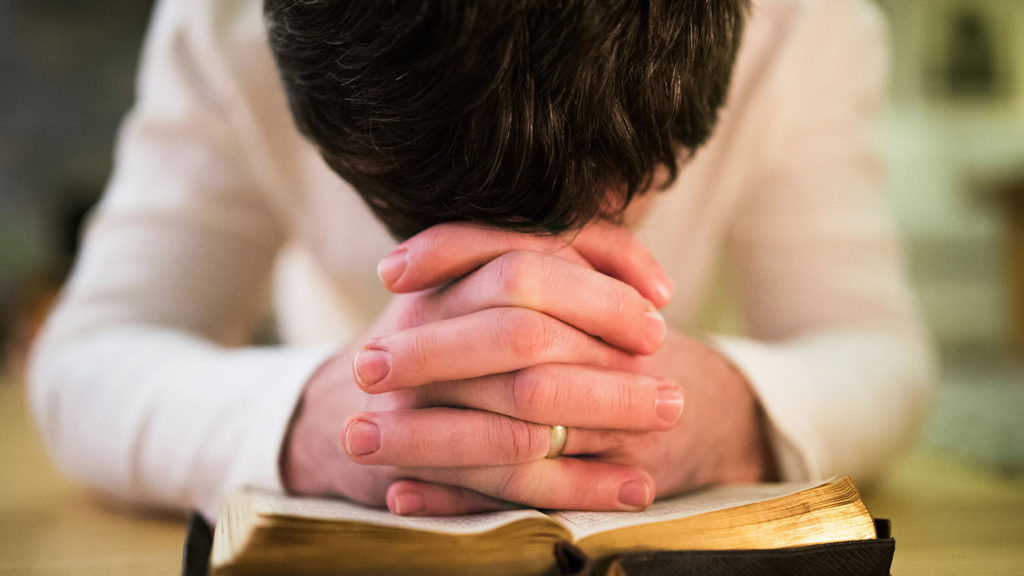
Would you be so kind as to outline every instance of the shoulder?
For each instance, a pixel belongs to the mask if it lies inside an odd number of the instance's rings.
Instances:
[[[886,46],[886,31],[884,18],[877,6],[867,0],[753,0],[746,35],[747,52],[759,52],[762,58],[815,58],[834,57],[837,53],[857,51],[874,46]]]
[[[155,8],[151,25],[151,32],[157,35],[178,34],[189,42],[199,44],[209,48],[224,48],[247,38],[257,38],[263,35],[262,12],[262,0],[218,0],[214,3],[207,0],[159,0]]]
[[[751,22],[767,22],[771,25],[787,28],[804,25],[833,24],[837,25],[841,24],[842,28],[857,27],[880,27],[884,20],[877,6],[868,0],[752,0],[751,13]],[[837,28],[831,32],[840,32]]]
[[[154,9],[143,51],[140,75],[140,87],[145,97],[147,91],[161,101],[178,92],[182,83],[202,90],[202,94],[214,105],[228,98],[239,72],[251,68],[254,60],[269,59],[263,30],[261,0],[159,0]]]
[[[855,86],[869,86],[873,90],[883,85],[887,66],[887,32],[884,19],[878,8],[867,0],[753,0],[734,76],[735,104],[739,105],[751,99],[772,100],[772,106],[797,107],[802,94],[809,97],[830,90],[848,90]]]

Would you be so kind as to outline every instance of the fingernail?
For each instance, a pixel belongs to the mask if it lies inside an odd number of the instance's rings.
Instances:
[[[655,407],[658,418],[669,424],[675,424],[679,419],[683,410],[683,396],[681,390],[674,384],[664,384],[657,389]]]
[[[657,274],[657,276],[654,281],[654,287],[655,293],[659,299],[662,306],[666,304],[671,300],[674,290],[674,284],[670,277],[662,272]]]
[[[402,275],[408,264],[408,251],[404,248],[398,248],[380,261],[377,267],[377,273],[384,285],[388,287],[394,284]]]
[[[426,508],[425,500],[420,493],[412,491],[406,491],[395,496],[394,503],[394,513],[397,515],[414,515],[422,513]]]
[[[638,479],[629,481],[621,485],[618,494],[618,501],[624,505],[636,509],[643,509],[650,505],[650,491],[646,482]]]
[[[371,454],[377,451],[380,446],[380,434],[378,426],[372,422],[361,420],[354,420],[347,426],[345,437],[345,450],[351,456],[361,456]]]
[[[372,349],[364,349],[359,352],[354,359],[353,366],[353,373],[358,384],[363,388],[367,388],[382,381],[388,374],[391,368],[390,361],[390,355],[386,350]]]
[[[656,310],[652,306],[645,315],[644,322],[644,336],[650,346],[656,348],[660,346],[666,336],[667,330],[667,326],[663,316]]]

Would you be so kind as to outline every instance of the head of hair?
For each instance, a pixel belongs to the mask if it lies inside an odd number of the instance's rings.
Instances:
[[[663,167],[671,183],[683,162],[710,137],[728,89],[749,0],[265,0],[264,9],[270,43],[294,120],[334,171],[351,183],[393,235],[403,239],[442,221],[466,221],[527,232],[556,233],[577,228],[597,217],[617,219],[635,196],[649,191],[657,168]]]

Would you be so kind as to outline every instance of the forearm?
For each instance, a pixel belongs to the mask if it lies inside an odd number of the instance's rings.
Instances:
[[[228,350],[181,332],[152,326],[110,325],[89,333],[66,335],[52,329],[41,341],[34,358],[31,380],[33,408],[49,449],[63,468],[92,488],[120,499],[150,506],[178,508],[197,507],[211,518],[215,513],[219,494],[228,487],[245,484],[280,490],[278,454],[292,410],[306,380],[327,355],[327,351],[251,349]]]
[[[927,337],[914,330],[901,331],[848,328],[819,332],[782,341],[768,342],[728,337],[718,339],[716,345],[745,375],[763,407],[769,435],[781,478],[785,480],[819,479],[838,473],[847,473],[866,480],[879,472],[888,457],[911,441],[921,424],[929,400],[935,367]]]

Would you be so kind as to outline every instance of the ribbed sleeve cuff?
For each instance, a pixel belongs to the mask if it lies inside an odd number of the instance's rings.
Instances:
[[[291,420],[307,383],[312,376],[327,359],[338,351],[334,346],[305,350],[250,350],[240,353],[247,356],[243,361],[260,366],[260,379],[263,384],[258,391],[259,398],[251,401],[246,408],[250,417],[244,442],[240,447],[229,477],[214,501],[201,504],[200,510],[207,520],[215,520],[223,492],[245,486],[274,491],[284,491],[279,462]]]
[[[769,427],[768,434],[775,455],[777,469],[782,481],[814,481],[822,479],[822,471],[819,463],[813,417],[809,412],[814,409],[806,397],[806,387],[802,385],[807,379],[806,369],[795,359],[770,345],[742,338],[723,336],[713,336],[710,343],[735,365],[747,379],[761,404]]]

